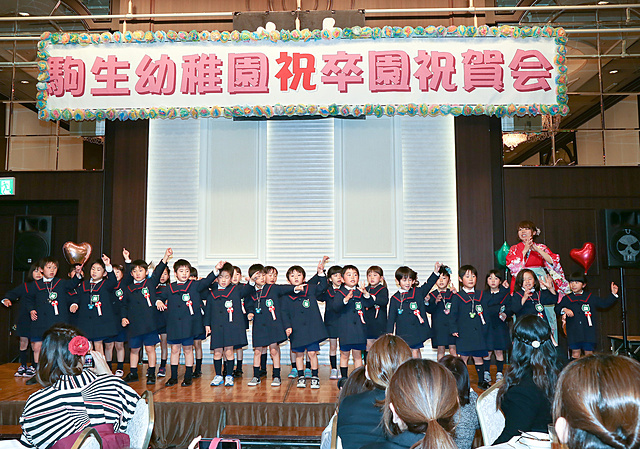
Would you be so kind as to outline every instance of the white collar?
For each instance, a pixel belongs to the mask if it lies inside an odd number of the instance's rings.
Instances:
[[[43,277],[42,280],[44,282],[52,282],[53,278],[49,278]]]
[[[473,293],[475,292],[475,288],[470,288],[470,289],[466,287],[463,286],[463,291],[467,293]]]
[[[345,288],[350,291],[352,291],[356,289],[356,286],[350,287],[349,287],[345,285]]]
[[[400,293],[406,293],[410,290],[408,290],[401,288],[399,290]]]

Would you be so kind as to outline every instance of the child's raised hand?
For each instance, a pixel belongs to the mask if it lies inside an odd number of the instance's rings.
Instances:
[[[102,254],[101,258],[106,267],[111,265],[111,263],[110,258],[104,254]]]
[[[173,254],[173,250],[170,247],[166,249],[163,259],[163,262],[166,264],[169,259]]]
[[[164,311],[168,308],[167,307],[161,300],[157,300],[156,303],[156,308],[160,311]]]
[[[323,257],[318,264],[317,269],[317,273],[320,274],[324,271],[325,265],[329,258],[328,256],[323,256]]]
[[[434,273],[439,273],[440,268],[442,267],[442,263],[440,262],[436,262],[434,266]]]
[[[11,302],[8,298],[4,298],[3,300],[2,298],[2,304],[6,307],[11,307],[12,303]]]
[[[227,262],[222,260],[218,262],[215,267],[216,270],[220,270],[224,265]]]
[[[618,295],[619,288],[613,281],[611,284],[611,291],[613,295]]]
[[[130,252],[125,248],[123,248],[122,254],[125,261],[130,261]]]
[[[31,310],[30,312],[30,316],[32,321],[36,321],[37,319],[37,311],[35,310]]]
[[[306,283],[304,284],[299,285],[293,288],[295,293],[299,293],[302,292],[307,285]]]
[[[247,319],[250,321],[252,321],[254,317],[254,314],[252,313],[248,313],[247,315]]]
[[[526,290],[522,297],[521,304],[524,305],[526,301],[530,298],[531,294],[531,292],[527,290]]]

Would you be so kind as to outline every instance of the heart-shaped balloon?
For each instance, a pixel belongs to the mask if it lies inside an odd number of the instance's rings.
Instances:
[[[586,242],[581,249],[572,249],[570,252],[570,257],[580,265],[584,268],[585,276],[588,270],[595,260],[595,245],[590,242]]]
[[[78,264],[83,265],[89,260],[92,250],[91,244],[85,242],[78,244],[68,241],[63,246],[63,253],[65,258],[70,265],[74,265]]]

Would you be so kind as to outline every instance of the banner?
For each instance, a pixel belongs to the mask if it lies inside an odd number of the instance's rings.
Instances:
[[[45,32],[38,44],[39,77],[37,103],[40,118],[46,120],[120,120],[154,118],[221,117],[326,116],[397,115],[494,115],[498,117],[546,114],[567,115],[567,71],[565,55],[566,32],[561,28],[543,27],[430,27],[397,27],[258,32],[207,32],[141,31],[94,34]]]

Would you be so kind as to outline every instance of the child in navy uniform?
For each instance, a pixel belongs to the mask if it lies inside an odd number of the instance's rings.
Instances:
[[[359,279],[359,270],[354,265],[345,265],[342,270],[343,283],[335,295],[332,305],[335,311],[339,316],[339,324],[338,337],[340,341],[340,367],[341,377],[348,378],[348,364],[350,355],[353,354],[354,367],[357,368],[363,365],[362,352],[366,350],[366,321],[364,315],[365,308],[374,306],[373,298],[364,287],[358,287]]]
[[[439,272],[441,264],[437,261],[433,272],[428,279],[422,286],[418,286],[417,273],[409,267],[403,266],[398,268],[395,273],[395,277],[400,289],[392,296],[389,307],[389,315],[387,323],[387,333],[395,334],[405,340],[410,347],[414,358],[421,358],[421,350],[425,341],[431,337],[431,329],[428,323],[426,298],[430,290],[439,278]]]
[[[302,286],[302,291],[287,295],[282,297],[286,333],[290,340],[292,350],[295,354],[298,375],[297,388],[306,388],[306,380],[304,374],[304,364],[305,350],[308,355],[312,371],[310,384],[312,389],[320,389],[318,373],[318,359],[317,354],[320,349],[319,344],[328,337],[320,311],[316,300],[317,296],[327,289],[327,284],[324,267],[328,257],[324,257],[319,263],[317,269],[317,274],[310,279],[308,284],[304,284],[306,275],[305,270],[299,266],[293,266],[288,269],[286,276],[290,284],[295,287]]]
[[[235,346],[247,346],[247,340],[242,303],[242,299],[251,293],[254,288],[246,284],[232,284],[233,266],[229,263],[224,263],[220,269],[218,277],[206,294],[205,317],[204,321],[206,333],[211,335],[210,347],[213,351],[215,375],[210,386],[217,386],[221,385],[234,386],[233,369],[233,352]],[[223,377],[222,359],[224,354],[226,361],[226,376]]]
[[[382,268],[378,266],[370,266],[367,271],[367,278],[368,284],[366,289],[372,297],[374,302],[374,306],[365,309],[365,317],[367,332],[367,350],[364,354],[364,360],[366,364],[366,356],[367,352],[375,340],[386,332],[388,311],[389,295]]]
[[[601,298],[591,293],[583,291],[587,283],[586,276],[581,272],[575,272],[568,278],[571,293],[563,298],[555,307],[556,314],[561,315],[566,324],[566,334],[572,359],[580,358],[582,351],[587,355],[592,354],[596,344],[596,331],[599,319],[597,309],[604,309],[613,305],[618,298],[618,287],[615,283],[611,282],[611,294],[606,298]]]
[[[446,266],[441,266],[438,272],[439,277],[436,283],[436,289],[429,293],[427,297],[427,312],[431,314],[431,322],[432,334],[431,336],[432,348],[437,350],[437,360],[440,360],[445,354],[445,350],[448,346],[449,352],[452,356],[457,356],[455,340],[450,331],[450,323],[451,301],[454,293],[450,288],[451,269]]]
[[[30,330],[31,319],[29,311],[23,303],[19,308],[16,323],[16,332],[19,337],[19,358],[20,364],[14,376],[17,377],[33,377],[36,373],[35,366],[27,367]],[[40,261],[31,265],[25,282],[5,294],[2,304],[6,307],[10,307],[19,300],[25,298],[29,293],[29,284],[34,281],[42,279],[42,267]]]
[[[143,345],[148,359],[147,384],[156,383],[155,371],[156,357],[155,346],[160,341],[157,329],[156,317],[157,313],[156,302],[156,287],[165,268],[169,257],[174,253],[168,247],[161,261],[155,268],[151,277],[147,277],[148,265],[144,260],[136,260],[132,262],[131,274],[134,281],[124,289],[124,298],[121,304],[121,325],[128,328],[128,332],[130,351],[130,371],[124,379],[127,382],[134,382],[139,380],[138,371],[139,350]]]
[[[338,379],[339,373],[337,366],[337,341],[339,325],[339,316],[333,308],[332,303],[335,296],[335,292],[339,289],[342,284],[342,267],[336,265],[329,268],[327,272],[327,277],[329,284],[327,289],[317,299],[325,302],[325,308],[324,319],[325,327],[327,331],[329,340],[329,356],[331,369],[330,374],[330,379]],[[295,377],[295,375],[291,376],[288,377]]]
[[[234,369],[232,374],[234,378],[243,378],[243,351],[246,344],[241,346],[237,345],[234,345],[234,349],[236,356],[236,369]],[[241,268],[237,266],[233,266],[233,276],[231,281],[233,285],[238,285],[242,279],[242,272]],[[245,330],[249,330],[249,322],[246,314],[246,310],[244,306],[244,298],[242,298],[242,305],[243,315],[245,323]]]
[[[558,298],[555,289],[553,281],[549,275],[543,280],[539,280],[535,273],[531,270],[527,269],[523,269],[518,274],[516,278],[514,292],[512,293],[511,306],[512,312],[519,318],[525,315],[536,314],[541,318],[546,319],[544,305],[556,305]],[[541,290],[541,284],[548,288],[545,290]]]
[[[507,319],[512,316],[511,307],[511,296],[509,291],[508,284],[503,286],[503,280],[499,270],[491,269],[487,275],[485,290],[488,297],[487,307],[488,311],[489,325],[488,343],[489,355],[484,358],[484,380],[488,386],[491,381],[491,377],[490,368],[492,351],[495,356],[497,369],[496,382],[503,379],[504,353],[510,347],[511,339]]]
[[[203,328],[201,311],[202,307],[201,293],[207,289],[216,278],[224,263],[223,261],[219,262],[214,269],[206,278],[199,280],[190,280],[191,266],[189,262],[183,259],[179,259],[175,262],[173,267],[176,280],[163,290],[156,303],[157,309],[166,313],[167,341],[171,346],[171,376],[164,385],[171,386],[178,384],[178,368],[181,349],[184,353],[186,370],[181,386],[188,386],[192,384],[194,357],[193,349],[194,338]]]
[[[118,284],[109,258],[103,254],[101,259],[92,264],[90,270],[90,279],[84,280],[76,290],[78,294],[72,297],[72,304],[77,304],[77,325],[82,330],[89,340],[93,342],[93,349],[104,354],[103,341],[118,334],[118,318],[115,314],[113,302],[113,288]]]
[[[124,344],[127,340],[127,333],[126,328],[122,326],[121,319],[121,306],[124,295],[124,288],[132,281],[130,265],[129,252],[124,248],[123,253],[128,270],[121,265],[113,265],[113,269],[117,282],[113,289],[113,296],[112,300],[113,308],[113,312],[116,318],[118,333],[114,336],[104,340],[105,352],[105,358],[112,371],[113,367],[112,359],[114,346],[116,350],[117,365],[114,375],[120,378],[124,376],[124,369],[125,349]]]
[[[43,278],[28,285],[28,293],[25,298],[25,308],[30,312],[31,324],[30,334],[34,356],[34,366],[36,370],[44,333],[54,324],[60,322],[69,322],[70,314],[70,299],[69,292],[73,290],[82,282],[81,274],[82,268],[81,264],[75,267],[76,276],[66,281],[56,277],[59,265],[58,261],[50,256],[42,260],[43,272]],[[35,383],[35,377],[31,377],[28,382]]]
[[[463,265],[459,270],[461,290],[452,297],[451,316],[451,332],[456,338],[456,349],[466,364],[469,357],[473,357],[474,364],[478,375],[478,387],[486,389],[484,382],[484,372],[483,357],[487,356],[488,352],[487,336],[489,331],[488,310],[487,311],[488,295],[476,290],[477,276],[477,269],[470,265]]]
[[[168,349],[166,325],[166,313],[158,309],[156,316],[156,321],[160,340],[161,356],[161,360],[158,372],[158,377],[166,377],[166,365],[168,354]],[[163,271],[158,284],[156,287],[156,298],[159,298],[162,293],[170,283],[170,272],[169,267],[165,267],[164,271]]]

